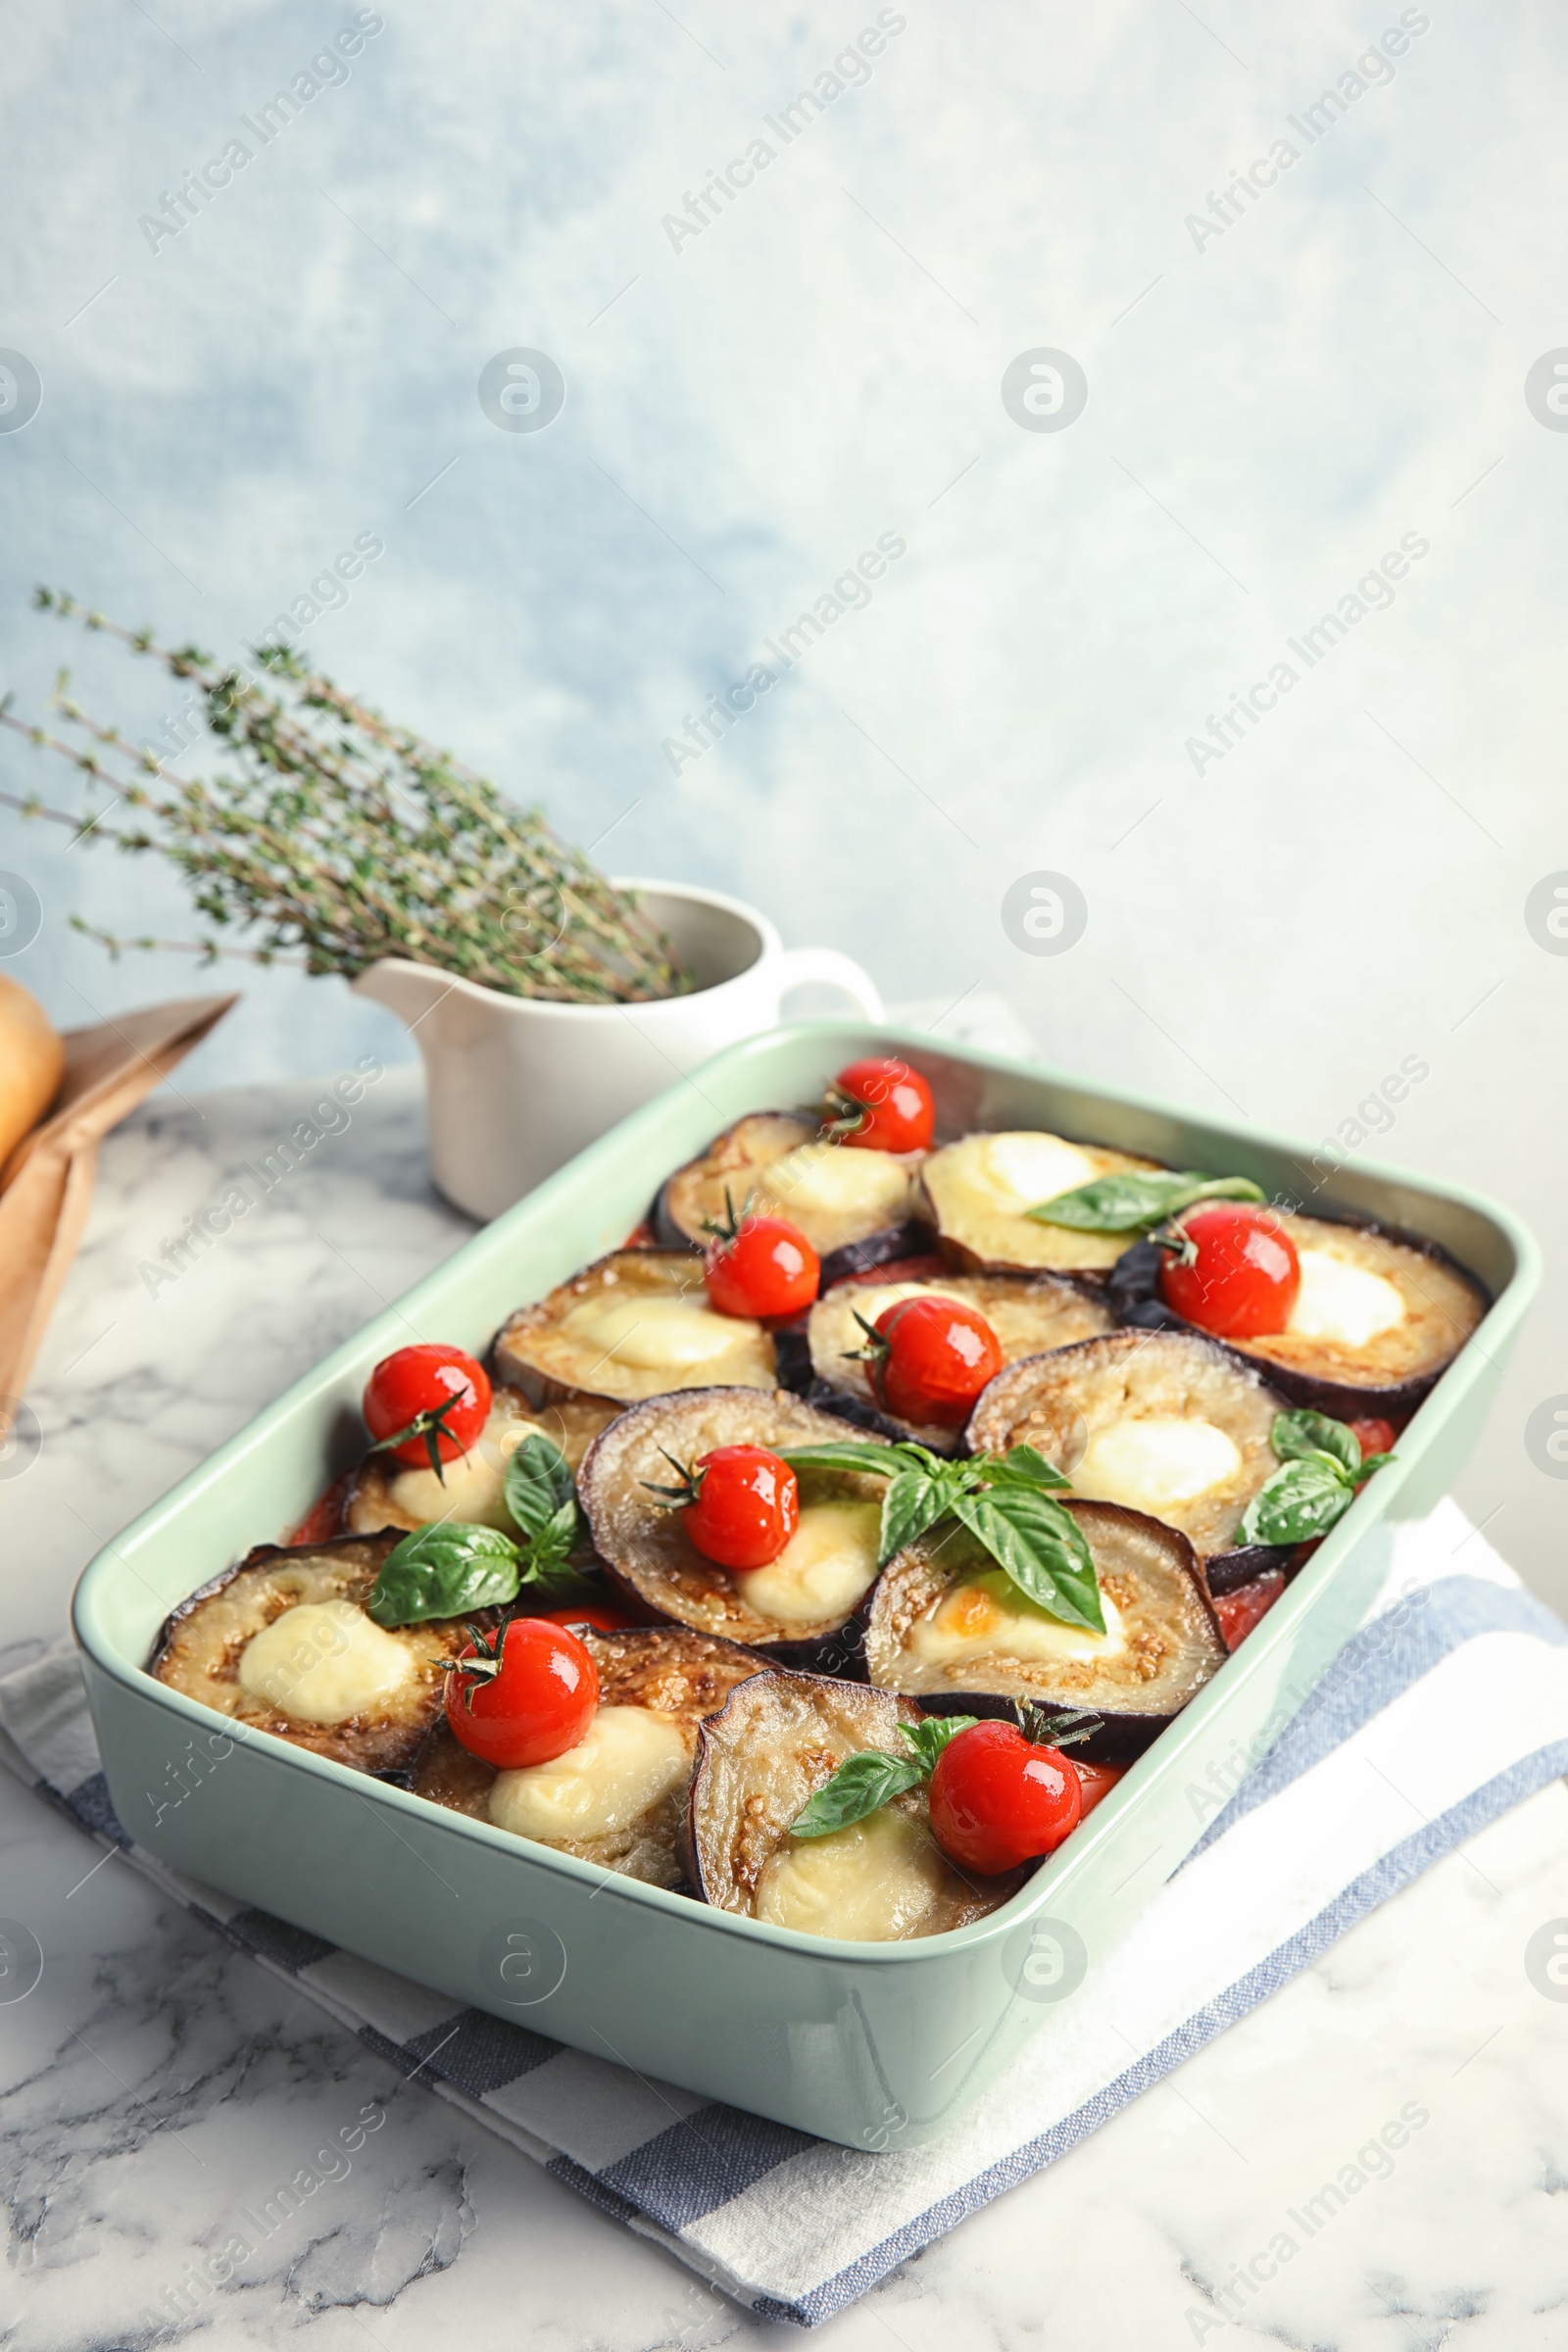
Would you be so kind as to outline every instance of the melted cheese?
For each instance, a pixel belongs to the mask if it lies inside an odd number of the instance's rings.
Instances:
[[[499,1773],[488,1795],[489,1820],[509,1833],[540,1840],[582,1839],[629,1829],[645,1812],[683,1786],[691,1770],[688,1746],[678,1723],[653,1710],[630,1705],[600,1707],[583,1740],[551,1762]]]
[[[781,1554],[769,1564],[737,1580],[747,1601],[760,1612],[786,1624],[810,1622],[849,1615],[876,1577],[881,1512],[876,1502],[827,1502],[803,1506],[795,1533]]]
[[[572,1308],[564,1319],[563,1331],[626,1366],[640,1370],[685,1369],[721,1359],[741,1342],[759,1340],[761,1326],[749,1319],[718,1315],[707,1307],[699,1291],[689,1298],[601,1294]]]
[[[390,1498],[396,1507],[421,1524],[451,1517],[466,1524],[483,1524],[510,1531],[514,1524],[503,1500],[505,1472],[511,1455],[526,1435],[533,1434],[533,1427],[501,1410],[493,1410],[477,1443],[466,1454],[443,1466],[443,1481],[428,1468],[402,1468],[390,1483]]]
[[[951,1592],[932,1614],[911,1628],[910,1647],[920,1661],[938,1665],[994,1653],[1051,1663],[1095,1662],[1120,1653],[1128,1647],[1122,1618],[1113,1601],[1102,1590],[1101,1597],[1107,1630],[1103,1636],[1055,1619],[1025,1596],[1002,1571],[990,1571]]]
[[[886,1809],[818,1839],[794,1841],[770,1858],[759,1881],[754,1915],[765,1922],[800,1932],[863,1940],[889,1940],[910,1934],[941,1896],[947,1878],[947,1866],[925,1824],[903,1813]]]
[[[808,1212],[867,1220],[869,1225],[893,1221],[906,1212],[909,1188],[908,1168],[897,1157],[884,1152],[824,1143],[803,1145],[767,1167],[762,1179],[771,1200]]]
[[[332,1724],[381,1708],[402,1693],[417,1672],[414,1652],[349,1601],[337,1599],[288,1608],[249,1642],[238,1662],[237,1679],[243,1690],[302,1722]]]
[[[1035,1131],[994,1134],[979,1141],[973,1151],[973,1175],[1003,1207],[1017,1213],[1089,1182],[1095,1173],[1094,1163],[1082,1151],[1059,1137]]]
[[[1321,1250],[1299,1250],[1300,1286],[1287,1325],[1289,1333],[1304,1338],[1328,1341],[1351,1348],[1363,1346],[1386,1330],[1393,1329],[1405,1319],[1405,1304],[1397,1288],[1384,1277]]]
[[[875,1325],[879,1316],[895,1304],[907,1298],[922,1297],[956,1299],[958,1295],[934,1283],[911,1282],[880,1285],[857,1285],[853,1294],[855,1309],[867,1324]]]
[[[1092,1434],[1087,1449],[1071,1475],[1075,1494],[1157,1515],[1224,1485],[1241,1471],[1243,1456],[1228,1433],[1202,1419],[1152,1416],[1115,1422]]]

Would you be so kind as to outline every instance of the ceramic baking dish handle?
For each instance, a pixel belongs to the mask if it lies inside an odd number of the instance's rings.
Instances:
[[[784,950],[779,966],[780,999],[791,990],[806,983],[820,983],[838,988],[853,1000],[858,1009],[873,1022],[881,1023],[887,1018],[883,1000],[874,982],[858,961],[845,953],[827,946]]]

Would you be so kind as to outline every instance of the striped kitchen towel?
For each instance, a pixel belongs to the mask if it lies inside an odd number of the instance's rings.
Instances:
[[[642,2079],[416,1985],[169,1871],[127,1841],[109,1805],[74,1653],[58,1648],[0,1682],[0,1757],[100,1840],[121,1845],[153,1882],[296,1985],[364,2041],[761,2317],[808,2326],[828,2318],[992,2197],[1048,2165],[1302,1969],[1366,1913],[1512,1804],[1568,1771],[1568,1629],[1531,1595],[1450,1501],[1422,1523],[1396,1530],[1390,1575],[1366,1621],[1263,1758],[1221,1773],[1195,1825],[1195,1848],[1079,1999],[943,2141],[917,2150],[861,2154]]]

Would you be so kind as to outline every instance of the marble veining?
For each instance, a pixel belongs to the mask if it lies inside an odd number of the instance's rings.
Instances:
[[[369,2051],[85,1840],[42,1800],[0,1774],[3,1912],[31,1926],[47,1956],[37,1988],[0,2011],[0,2118],[9,2233],[0,2285],[0,2341],[17,2352],[97,2352],[155,2343],[283,2344],[310,2328],[315,2352],[530,2346],[635,2352],[798,2336],[753,2319]],[[1544,1920],[1568,1916],[1568,1793],[1556,1784],[1491,1828],[1330,1950],[1316,1966],[1054,2167],[998,2200],[819,2332],[835,2352],[990,2352],[990,2347],[1311,2346],[1315,2352],[1514,2352],[1568,2343],[1568,2011],[1526,1979],[1523,1947]],[[431,1195],[424,1174],[416,1073],[395,1069],[223,1243],[152,1293],[139,1271],[233,1170],[309,1113],[308,1085],[157,1101],[108,1142],[92,1221],[29,1392],[43,1432],[38,1459],[1,1486],[0,1664],[16,1663],[62,1630],[72,1583],[90,1550],[300,1372],[473,1230]],[[1387,2164],[1366,2152],[1402,2113],[1408,2135]]]

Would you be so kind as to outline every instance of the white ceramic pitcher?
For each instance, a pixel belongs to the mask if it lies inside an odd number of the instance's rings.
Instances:
[[[725,1046],[777,1025],[784,993],[808,981],[837,986],[872,1021],[886,1017],[875,983],[851,956],[830,948],[784,949],[776,929],[758,909],[716,891],[634,878],[617,886],[637,891],[652,921],[665,932],[699,985],[686,996],[621,1006],[563,1004],[501,994],[430,965],[395,958],[375,963],[353,983],[356,992],[388,1006],[406,1022],[420,1049],[426,1073],[430,1158],[435,1183],[454,1203],[482,1220],[497,1215],[620,1118]]]

